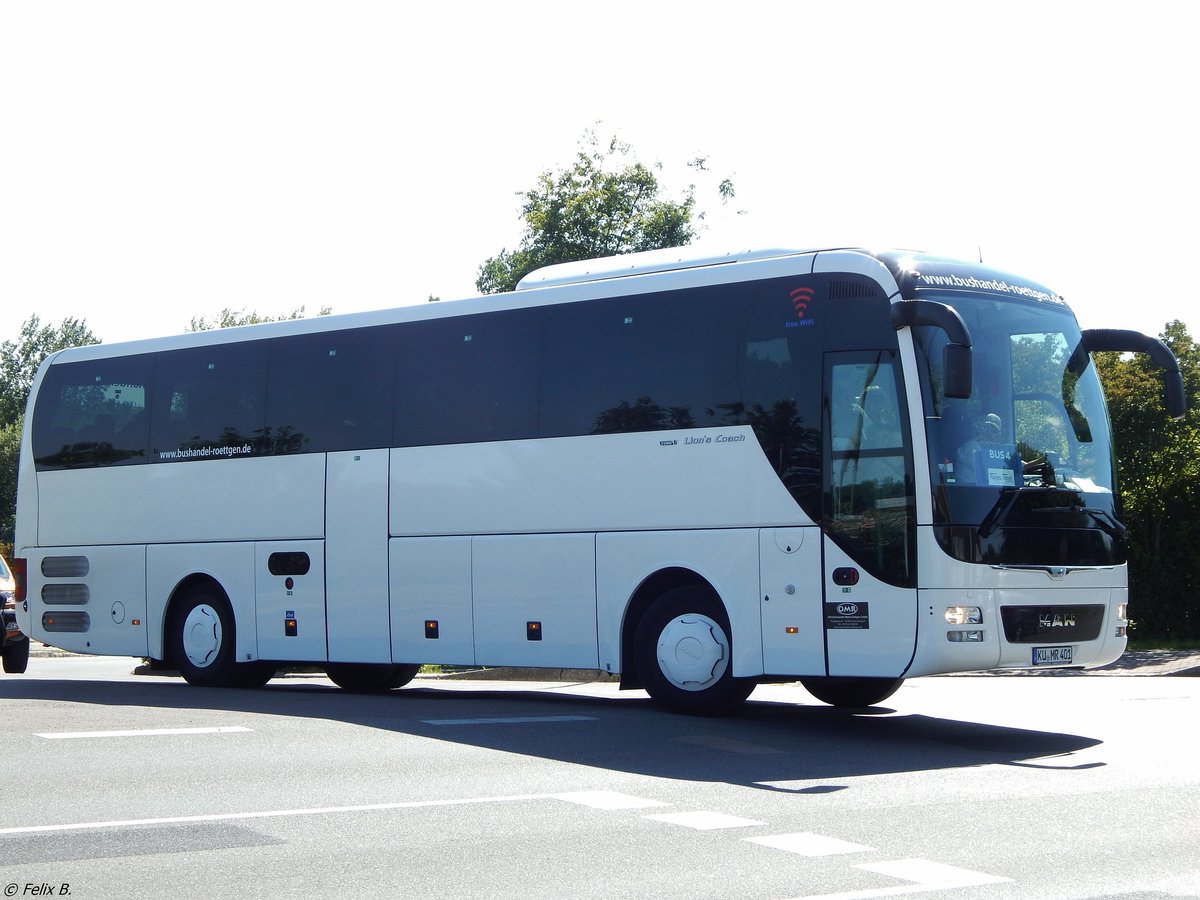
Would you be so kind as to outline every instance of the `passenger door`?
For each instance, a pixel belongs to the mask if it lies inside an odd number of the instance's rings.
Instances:
[[[917,613],[914,486],[911,442],[898,355],[895,351],[874,350],[825,353],[824,402],[823,617],[828,675],[898,677],[908,668],[915,650]]]

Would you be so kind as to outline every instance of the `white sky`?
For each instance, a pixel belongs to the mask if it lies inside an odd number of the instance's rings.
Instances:
[[[519,198],[540,172],[568,165],[587,127],[632,143],[642,162],[665,162],[668,194],[677,197],[688,182],[685,160],[705,154],[716,176],[732,176],[743,217],[716,217],[706,241],[801,246],[848,243],[933,250],[974,258],[1043,282],[1067,297],[1085,327],[1128,327],[1156,334],[1178,317],[1200,338],[1200,318],[1189,282],[1197,246],[1200,184],[1196,118],[1200,68],[1189,4],[1177,2],[1104,3],[760,2],[459,2],[96,2],[0,1],[0,339],[11,339],[31,313],[52,324],[78,316],[105,342],[181,332],[195,315],[213,317],[224,307],[277,315],[301,306],[347,312],[471,295],[480,263],[520,240]]]

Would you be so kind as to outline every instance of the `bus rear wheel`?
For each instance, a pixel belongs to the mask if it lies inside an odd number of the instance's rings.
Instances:
[[[238,686],[240,673],[235,661],[233,616],[228,603],[222,595],[211,589],[199,588],[182,597],[173,614],[169,637],[172,658],[178,671],[189,684],[200,686]]]
[[[731,631],[724,608],[711,591],[699,586],[686,586],[666,592],[650,606],[638,626],[635,638],[635,657],[638,674],[647,691],[655,701],[672,710],[689,714],[716,715],[728,713],[744,702],[757,684],[751,679],[733,678]]]
[[[419,666],[412,664],[378,664],[328,663],[325,671],[332,682],[342,689],[359,693],[371,693],[384,692],[401,687],[410,682],[419,670]]]
[[[261,688],[276,675],[278,668],[275,663],[256,661],[236,664],[235,680],[237,686],[247,688]]]
[[[837,707],[846,708],[863,708],[877,704],[891,696],[903,684],[904,678],[844,677],[810,677],[801,679],[801,683],[807,691],[819,700]]]

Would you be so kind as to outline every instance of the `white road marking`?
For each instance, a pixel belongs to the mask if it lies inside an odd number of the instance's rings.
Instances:
[[[0,835],[69,832],[105,829],[293,817],[308,817],[331,814],[478,805],[546,800],[558,800],[605,810],[639,809],[670,804],[610,791],[599,790],[548,794],[530,794],[292,809],[101,821],[1,828]],[[870,900],[1009,882],[1009,879],[922,859],[907,859],[897,861],[858,865],[853,868],[911,882],[905,885],[800,897],[795,900]],[[743,839],[750,842],[812,857],[873,851],[870,847],[810,833],[790,834]],[[643,818],[705,831],[760,826],[766,823],[712,811],[648,815]],[[38,735],[43,737],[92,736],[197,733],[225,730],[246,731],[250,729],[234,727],[223,729],[179,729],[131,732],[98,732]]]
[[[906,885],[800,897],[794,900],[873,900],[873,898],[902,896],[911,894],[926,893],[1008,882],[1013,880],[922,859],[908,859],[898,861],[859,865],[855,868],[909,881]]]
[[[564,715],[560,716],[499,717],[489,718],[459,719],[439,719],[421,720],[424,724],[437,725],[480,725],[503,724],[527,724],[595,721],[597,717]]]
[[[636,809],[665,806],[669,804],[610,791],[583,791],[553,795],[554,799],[570,802],[598,809],[609,810]]]
[[[817,857],[873,851],[874,848],[838,839],[810,833],[794,833],[773,836],[744,838],[745,841],[809,857]]]
[[[857,868],[909,881],[935,889],[948,889],[1008,882],[1012,879],[996,876],[922,859],[908,859],[891,862],[859,865]]]
[[[669,805],[659,802],[608,791],[587,791],[558,794],[530,794],[489,797],[413,801],[345,806],[241,812],[172,817],[115,820],[4,828],[0,829],[0,835],[74,831],[139,826],[210,822],[323,815],[328,814],[477,805],[554,799],[582,804],[604,809],[629,809]]]
[[[347,813],[474,805],[552,799],[554,795],[540,794],[418,801],[282,810],[271,810],[201,815],[88,822],[6,828],[0,829],[0,835],[74,831],[152,825],[163,825],[324,815],[334,813]]]
[[[73,732],[49,733],[38,733],[34,735],[46,739],[73,739],[152,736],[204,734],[237,733],[252,732],[249,728],[237,726],[225,726],[223,727],[211,727],[160,729],[121,730],[105,731]]]
[[[711,811],[697,811],[695,812],[650,815],[642,818],[679,825],[697,830],[714,830],[758,826],[766,824],[760,821],[753,820]]]

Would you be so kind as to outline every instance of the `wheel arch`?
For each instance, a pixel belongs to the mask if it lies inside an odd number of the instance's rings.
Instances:
[[[634,591],[627,604],[621,627],[621,671],[620,690],[643,688],[643,683],[638,672],[634,647],[638,627],[644,615],[655,601],[669,591],[686,586],[699,586],[709,591],[720,605],[726,617],[725,625],[728,629],[728,611],[719,593],[710,581],[695,571],[685,567],[669,567],[657,571],[645,578]]]
[[[217,579],[209,573],[195,572],[180,580],[172,590],[164,611],[160,637],[162,643],[164,662],[171,664],[176,662],[172,657],[169,635],[182,600],[195,590],[211,590],[228,605],[232,613],[232,603],[228,593]],[[235,633],[237,625],[236,616],[232,616]]]

